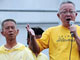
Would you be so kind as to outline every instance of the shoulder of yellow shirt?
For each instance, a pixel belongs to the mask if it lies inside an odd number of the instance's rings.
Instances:
[[[0,53],[6,53],[16,51],[20,51],[25,49],[26,47],[22,44],[18,43],[18,46],[20,46],[13,49],[11,49],[9,50],[4,47],[4,46],[3,44],[0,48]]]

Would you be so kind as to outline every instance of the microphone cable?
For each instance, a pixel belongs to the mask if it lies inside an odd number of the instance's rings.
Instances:
[[[73,35],[71,35],[71,45],[69,57],[69,60],[71,60],[71,59],[72,47],[73,39]]]
[[[70,49],[69,60],[71,60],[71,59],[72,47],[73,39],[74,35],[73,32],[70,32],[71,36],[71,45]],[[69,21],[69,25],[71,26],[74,25],[74,21]]]

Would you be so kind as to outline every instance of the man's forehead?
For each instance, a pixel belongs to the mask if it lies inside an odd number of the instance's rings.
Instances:
[[[7,21],[5,22],[3,23],[5,24],[16,24],[12,21]]]
[[[4,26],[11,26],[16,25],[14,22],[10,21],[6,21],[5,23],[4,21]]]
[[[60,6],[60,10],[69,8],[70,9],[76,10],[75,9],[75,8],[73,4],[69,3],[64,3],[66,4],[63,4]]]

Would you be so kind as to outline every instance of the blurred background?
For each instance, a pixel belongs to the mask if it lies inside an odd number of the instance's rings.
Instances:
[[[17,28],[19,29],[19,33],[17,37],[17,41],[21,43],[22,43],[27,46],[27,39],[26,41],[27,37],[27,33],[26,28],[25,28],[27,24],[30,24],[31,27],[35,27],[38,26],[45,30],[50,27],[59,25],[60,24],[61,24],[60,20],[58,19],[57,14],[59,7],[60,3],[64,1],[71,1],[75,3],[76,7],[76,8],[78,15],[76,19],[76,24],[78,24],[79,26],[80,22],[80,0],[0,0],[0,26],[1,24],[1,22],[6,19],[7,19],[11,18],[9,19],[14,19],[17,23]],[[2,44],[5,44],[5,39],[1,34],[0,32],[0,47]],[[45,51],[41,51],[44,53],[48,56],[49,59],[49,54],[48,49],[43,50]],[[0,31],[1,31],[1,26],[0,27]]]

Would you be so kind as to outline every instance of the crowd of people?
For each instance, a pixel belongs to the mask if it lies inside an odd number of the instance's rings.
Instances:
[[[71,21],[75,22],[77,14],[76,10],[75,9],[75,5],[74,3],[70,1],[65,1],[67,2],[62,2],[60,6],[59,10],[57,14],[58,18],[61,20],[62,24],[58,26],[52,27],[49,28],[44,31],[44,30],[39,27],[31,27],[30,28],[29,23],[26,28],[27,32],[27,45],[28,45],[27,47],[23,44],[16,41],[16,38],[19,32],[19,28],[18,30],[16,26],[16,21],[13,19],[6,19],[2,22],[1,27],[2,25],[2,29],[1,34],[5,37],[6,41],[6,44],[5,44],[1,46],[0,47],[0,60],[48,60],[47,56],[44,54],[40,52],[43,50],[49,48],[49,56],[50,60],[80,60],[80,53],[79,55],[80,49],[80,26],[74,24],[70,25],[70,21]],[[73,37],[72,35],[73,33]]]

